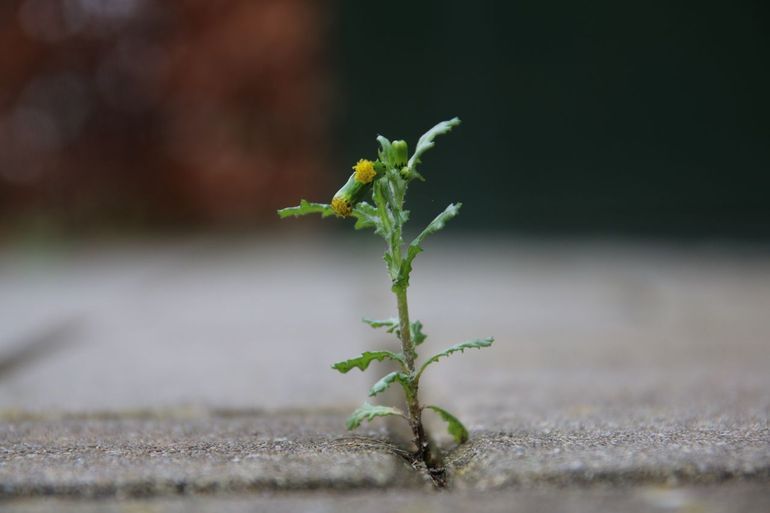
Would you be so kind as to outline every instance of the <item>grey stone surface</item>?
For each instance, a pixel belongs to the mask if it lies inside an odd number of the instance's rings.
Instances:
[[[427,493],[418,491],[391,490],[387,491],[361,491],[354,493],[305,492],[227,496],[206,496],[159,498],[143,500],[93,501],[61,499],[27,499],[4,503],[3,510],[9,513],[103,513],[201,513],[205,512],[228,513],[283,513],[287,512],[332,513],[364,512],[379,513],[463,513],[480,511],[494,513],[544,512],[595,513],[599,511],[634,513],[690,512],[695,513],[766,513],[770,508],[770,491],[767,486],[742,484],[713,487],[657,487],[611,488],[606,487],[533,489],[508,491]]]
[[[359,318],[389,316],[395,312],[377,240],[360,233],[349,239],[320,238],[308,232],[296,237],[265,237],[241,240],[209,239],[64,247],[46,250],[8,249],[0,253],[0,362],[16,361],[18,365],[0,366],[0,411],[91,412],[178,407],[251,409],[357,405],[377,373],[339,375],[328,369],[330,363],[364,350],[391,345],[389,337],[362,325]],[[433,352],[467,338],[496,335],[495,348],[446,359],[426,374],[425,393],[478,423],[477,408],[511,414],[544,384],[554,402],[577,383],[583,391],[582,404],[612,393],[601,386],[586,386],[594,378],[619,383],[637,397],[664,392],[654,386],[657,380],[696,383],[705,377],[742,388],[755,386],[770,367],[770,252],[712,248],[521,242],[493,239],[457,239],[436,237],[417,259],[410,292],[413,317],[423,320],[429,337],[422,352]],[[18,359],[20,350],[39,348]]]
[[[342,413],[297,413],[190,415],[186,418],[178,413],[169,416],[93,417],[47,419],[19,419],[0,424],[0,489],[4,496],[66,495],[78,496],[150,496],[195,493],[312,489],[389,488],[431,488],[423,474],[410,466],[402,449],[391,444],[381,423],[370,426],[354,437],[344,431]],[[553,419],[545,423],[519,424],[508,432],[474,432],[471,440],[458,448],[446,448],[451,489],[479,491],[547,485],[569,486],[595,484],[623,486],[745,482],[770,483],[770,426],[765,418],[732,418],[680,422],[651,418],[622,426],[604,417],[594,418]]]
[[[575,420],[547,423],[502,434],[477,433],[475,437],[451,454],[448,462],[453,488],[481,490],[542,485],[569,486],[591,484],[601,484],[625,486],[643,484],[720,483],[733,480],[764,483],[770,488],[770,429],[766,420],[746,420],[722,419],[705,422],[677,423],[665,420],[621,428],[605,420]]]
[[[0,375],[0,411],[91,412],[177,408],[285,408],[358,403],[368,380],[362,375],[339,376],[328,368],[334,360],[363,349],[366,331],[359,324],[364,291],[356,285],[360,270],[353,257],[338,250],[334,242],[267,239],[233,241],[213,239],[67,247],[38,250],[17,249],[0,252],[0,361],[10,360],[26,347],[39,348]]]
[[[0,426],[0,497],[52,495],[86,497],[156,496],[190,493],[224,493],[280,489],[284,490],[321,488],[334,489],[426,486],[425,482],[384,438],[382,431],[370,431],[353,437],[341,430],[345,416],[330,413],[296,414],[244,415],[188,418],[168,417],[78,418],[6,422]]]
[[[30,496],[39,493],[168,497],[179,492],[216,493],[215,497],[100,502],[26,501],[12,506],[49,509],[114,507],[113,511],[229,511],[271,510],[348,511],[383,497],[405,511],[459,511],[483,502],[485,510],[536,510],[543,505],[576,511],[617,510],[766,511],[770,461],[770,253],[759,250],[501,241],[493,239],[438,239],[417,259],[410,292],[413,317],[424,321],[429,338],[420,351],[425,355],[467,338],[495,335],[494,348],[450,357],[426,372],[422,390],[426,399],[454,412],[471,428],[472,440],[449,455],[452,494],[423,497],[425,482],[386,442],[385,423],[372,423],[354,437],[343,431],[344,413],[365,399],[367,385],[387,371],[376,363],[370,372],[339,375],[327,368],[330,362],[370,349],[392,347],[390,338],[359,323],[360,316],[383,317],[395,313],[376,243],[304,236],[297,238],[172,241],[36,251],[0,251],[0,476],[6,495]],[[386,487],[385,493],[262,495],[264,490]],[[442,433],[442,423],[429,417],[434,433]],[[713,486],[669,488],[697,483]],[[229,493],[260,492],[238,498]]]

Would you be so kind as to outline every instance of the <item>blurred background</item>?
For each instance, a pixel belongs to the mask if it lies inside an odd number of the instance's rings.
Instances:
[[[376,156],[376,134],[411,143],[436,122],[458,115],[464,123],[424,158],[423,172],[429,181],[410,189],[414,223],[424,223],[452,201],[464,201],[463,213],[420,260],[416,269],[414,303],[435,343],[494,333],[504,342],[476,376],[503,391],[533,383],[507,381],[512,369],[555,372],[559,368],[633,368],[652,383],[650,369],[678,362],[699,371],[729,367],[766,369],[770,267],[766,246],[770,236],[770,13],[763,2],[443,1],[183,0],[3,0],[0,9],[0,407],[102,409],[195,403],[237,406],[306,405],[305,386],[328,390],[327,403],[359,400],[359,389],[317,365],[377,344],[376,334],[356,324],[361,315],[388,316],[392,307],[375,237],[347,236],[346,221],[279,220],[274,210],[306,199],[328,202],[358,158]],[[304,359],[309,363],[290,381],[284,365]]]
[[[304,197],[327,201],[360,156],[375,156],[375,134],[413,141],[435,122],[457,115],[465,121],[460,131],[433,151],[425,165],[431,184],[413,189],[420,221],[460,196],[469,206],[457,222],[458,228],[518,233],[609,234],[678,237],[768,238],[769,234],[770,82],[768,13],[762,2],[710,3],[662,2],[627,4],[612,2],[525,2],[395,1],[377,5],[357,1],[259,0],[152,2],[148,0],[7,0],[0,5],[0,228],[4,234],[33,233],[80,234],[186,230],[253,229],[276,224],[274,210]]]

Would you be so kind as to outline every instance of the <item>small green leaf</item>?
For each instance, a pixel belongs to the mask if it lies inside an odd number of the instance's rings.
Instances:
[[[411,171],[411,177],[418,180],[422,182],[426,182],[426,180],[423,175],[413,168]]]
[[[399,272],[397,264],[394,261],[392,255],[388,252],[386,252],[383,257],[386,264],[386,268],[392,280],[396,280],[398,276]]]
[[[397,169],[389,169],[386,174],[390,188],[390,194],[391,208],[395,210],[399,210],[403,208],[408,182],[401,175]]]
[[[338,362],[332,365],[332,368],[342,373],[346,373],[354,368],[358,368],[362,371],[366,370],[372,361],[382,361],[387,359],[399,362],[402,366],[405,364],[401,355],[388,351],[376,351],[372,352],[364,352],[358,357]]]
[[[353,412],[347,421],[347,430],[353,430],[359,427],[364,420],[370,421],[374,419],[375,417],[396,415],[406,418],[403,412],[396,408],[377,405],[372,405],[366,401],[364,404]]]
[[[447,428],[449,433],[457,444],[462,444],[468,440],[469,434],[467,430],[461,422],[453,415],[441,408],[433,405],[428,405],[424,407],[434,410],[447,424]]]
[[[461,122],[459,118],[456,117],[450,120],[443,121],[437,124],[424,134],[419,139],[414,153],[407,164],[410,169],[416,170],[416,165],[421,162],[421,156],[435,145],[434,139],[439,135],[445,134],[451,131],[454,127],[459,125]]]
[[[387,192],[387,186],[385,180],[379,180],[374,182],[373,193],[373,198],[379,216],[385,227],[386,231],[390,231],[392,216],[388,208],[388,202],[386,194]]]
[[[399,381],[406,391],[410,392],[410,385],[408,376],[401,372],[393,371],[382,378],[372,386],[369,392],[369,396],[372,397],[386,390],[394,381]]]
[[[423,333],[422,329],[423,327],[422,323],[418,320],[411,323],[411,334],[412,340],[415,345],[419,345],[423,343],[427,339],[427,335]]]
[[[378,152],[379,160],[388,167],[392,167],[394,160],[394,153],[391,142],[385,137],[379,134],[376,138],[382,148]]]
[[[296,217],[311,214],[320,213],[323,218],[331,216],[335,214],[331,206],[327,204],[312,203],[302,199],[299,206],[286,208],[276,211],[281,219],[291,216]]]
[[[393,318],[378,320],[365,318],[361,320],[373,328],[379,328],[384,327],[388,333],[392,333],[399,328],[399,318]]]
[[[451,204],[430,223],[409,245],[406,256],[402,264],[396,281],[396,285],[403,287],[408,285],[410,276],[412,269],[412,263],[414,259],[423,249],[421,245],[426,237],[443,229],[448,221],[458,215],[459,211],[463,203],[457,203]]]
[[[418,379],[429,365],[437,361],[442,357],[446,357],[457,352],[463,352],[467,349],[478,349],[488,347],[492,345],[494,341],[494,337],[490,337],[482,339],[477,339],[463,342],[452,346],[428,359],[421,367],[417,375]]]
[[[354,208],[351,214],[356,220],[354,227],[356,230],[370,228],[374,228],[376,233],[380,235],[384,235],[381,219],[380,219],[377,208],[366,202],[359,202]]]
[[[373,328],[385,328],[388,333],[395,333],[400,339],[400,322],[398,318],[392,317],[392,318],[377,320],[365,318],[361,320]],[[424,325],[418,320],[411,322],[411,338],[415,345],[420,345],[427,339],[427,335],[422,330]]]
[[[463,203],[456,203],[448,205],[445,210],[436,216],[422,232],[410,243],[410,247],[419,247],[427,236],[443,229],[448,221],[457,216]]]

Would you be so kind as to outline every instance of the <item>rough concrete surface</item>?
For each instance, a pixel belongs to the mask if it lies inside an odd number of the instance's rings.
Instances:
[[[0,429],[0,488],[4,496],[62,495],[91,497],[110,496],[146,496],[276,490],[379,488],[430,488],[427,478],[410,466],[402,450],[388,442],[384,430],[367,430],[354,437],[342,431],[343,414],[272,413],[198,417],[28,419],[4,423]],[[470,441],[458,448],[446,448],[451,489],[478,491],[548,485],[677,485],[731,482],[770,483],[770,427],[765,419],[728,419],[675,423],[665,420],[629,427],[591,419],[554,420],[534,425],[523,423],[507,433],[475,431]]]
[[[0,251],[0,362],[0,411],[93,412],[186,407],[245,409],[271,409],[355,406],[363,400],[366,386],[379,378],[376,367],[366,373],[337,374],[327,368],[333,362],[377,347],[392,347],[392,337],[361,324],[361,317],[388,317],[396,313],[382,258],[380,241],[361,232],[350,239],[319,238],[306,233],[299,237],[232,240],[205,239],[133,244],[63,246],[46,250],[21,249]],[[468,338],[495,335],[495,348],[446,359],[426,373],[424,391],[454,409],[470,410],[480,402],[506,401],[505,414],[516,410],[506,407],[548,382],[550,391],[569,390],[571,375],[630,372],[632,378],[697,372],[742,377],[745,373],[766,374],[770,366],[770,252],[701,247],[633,246],[581,243],[534,243],[489,239],[434,238],[415,262],[410,298],[411,314],[424,323],[428,339],[421,352],[431,353]],[[588,397],[606,390],[587,388]]]
[[[354,437],[344,432],[344,416],[339,414],[294,414],[246,415],[188,418],[80,418],[7,422],[0,426],[0,491],[5,496],[59,495],[89,497],[118,496],[145,496],[193,493],[220,493],[278,489],[336,489],[422,486],[425,482],[384,438],[382,431],[370,431]]]
[[[344,492],[303,492],[216,496],[172,497],[136,500],[88,501],[55,498],[17,500],[2,505],[8,513],[47,513],[53,511],[60,513],[201,513],[205,512],[228,513],[275,513],[298,512],[327,513],[464,513],[480,511],[491,513],[551,513],[555,512],[592,513],[599,511],[631,513],[766,513],[770,508],[770,491],[767,486],[742,484],[716,487],[646,487],[624,488],[593,487],[587,488],[555,488],[528,490],[477,492],[433,492],[392,490]]]
[[[571,423],[564,425],[553,423],[533,431],[522,430],[507,434],[478,434],[469,442],[451,454],[449,464],[452,483],[455,487],[482,490],[514,486],[519,487],[548,484],[566,486],[600,483],[622,485],[645,484],[720,483],[727,480],[751,481],[770,484],[770,430],[766,422],[737,423],[730,420],[691,425],[646,426],[633,429],[620,429],[590,422]]]
[[[422,320],[429,338],[419,349],[423,357],[464,339],[495,335],[494,347],[447,358],[427,371],[421,387],[425,399],[457,414],[471,430],[471,442],[453,451],[440,421],[425,414],[433,432],[448,451],[451,492],[435,495],[390,442],[396,424],[377,421],[353,435],[344,431],[344,414],[365,399],[367,387],[388,370],[376,362],[367,373],[335,374],[327,365],[361,351],[394,346],[388,335],[359,324],[360,316],[387,317],[395,313],[377,246],[346,239],[303,237],[295,239],[165,241],[151,244],[59,248],[45,253],[21,249],[0,251],[0,488],[11,511],[403,511],[551,511],[767,511],[770,461],[770,255],[763,249],[518,242],[483,239],[435,240],[416,261],[410,296],[413,318]]]

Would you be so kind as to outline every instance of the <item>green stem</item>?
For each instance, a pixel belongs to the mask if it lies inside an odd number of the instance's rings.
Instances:
[[[397,299],[397,303],[400,328],[402,348],[406,363],[409,371],[413,373],[415,369],[416,352],[411,337],[411,331],[408,306],[407,292],[405,287],[400,287],[394,290]]]
[[[394,284],[392,288],[397,300],[400,339],[404,361],[409,378],[405,391],[408,421],[413,434],[416,451],[415,458],[424,463],[437,486],[443,486],[443,468],[439,457],[425,432],[422,421],[422,409],[418,398],[419,380],[415,378],[417,374],[416,363],[417,355],[412,337],[407,297],[407,286],[396,281],[403,263],[402,246],[403,242],[401,238],[403,221],[403,195],[396,195],[391,180],[402,180],[397,173],[394,177],[389,177],[386,183],[379,182],[375,184],[375,199],[388,246],[389,268]],[[387,191],[383,190],[384,186],[388,187]]]
[[[419,383],[414,379],[416,367],[415,363],[416,355],[415,347],[411,337],[411,332],[406,287],[399,287],[394,289],[397,301],[400,329],[400,338],[405,361],[410,377],[410,393],[406,393],[406,399],[409,423],[412,431],[417,452],[415,457],[424,463],[429,470],[434,470],[440,467],[440,463],[433,453],[432,445],[426,435],[422,422],[422,410],[418,396]]]

